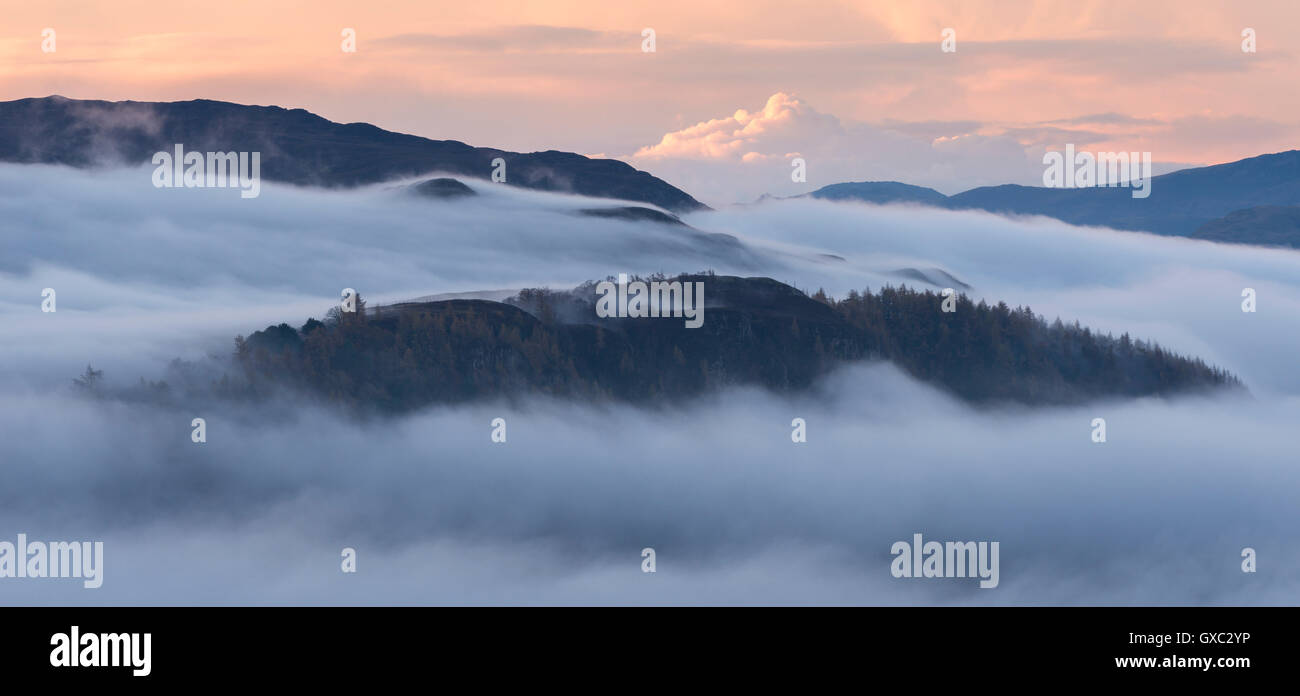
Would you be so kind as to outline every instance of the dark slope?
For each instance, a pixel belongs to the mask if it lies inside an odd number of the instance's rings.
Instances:
[[[523,154],[390,132],[365,123],[337,124],[301,109],[244,105],[208,100],[177,102],[110,102],[47,97],[0,102],[0,162],[60,164],[83,167],[104,163],[147,164],[156,151],[171,151],[178,142],[188,151],[261,152],[262,176],[270,181],[329,187],[350,187],[437,171],[486,179],[491,176],[493,158],[505,159],[507,184],[535,189],[644,202],[677,212],[687,212],[705,207],[684,192],[651,175],[621,162],[556,151]]]

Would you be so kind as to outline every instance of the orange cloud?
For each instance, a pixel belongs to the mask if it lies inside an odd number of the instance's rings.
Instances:
[[[792,139],[818,137],[814,131],[843,133],[837,119],[819,113],[800,100],[784,92],[778,92],[771,95],[762,109],[756,112],[738,109],[730,117],[706,121],[678,131],[665,134],[658,144],[641,148],[632,157],[636,159],[689,158],[712,159],[738,158],[743,161],[754,162],[771,155],[774,147],[778,153],[786,153],[790,150],[781,143],[788,145]],[[753,148],[766,149],[770,152],[760,152]]]

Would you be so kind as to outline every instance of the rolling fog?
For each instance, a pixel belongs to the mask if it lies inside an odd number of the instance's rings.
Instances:
[[[817,603],[1292,604],[1300,587],[1295,537],[1300,514],[1294,431],[1300,416],[1300,252],[1228,246],[972,213],[792,200],[692,215],[684,219],[701,232],[733,234],[739,244],[704,243],[689,229],[576,216],[594,201],[470,182],[482,195],[456,203],[415,199],[390,186],[331,193],[266,184],[258,199],[240,199],[236,190],[153,189],[148,169],[86,172],[54,167],[0,165],[0,498],[0,538],[104,540],[104,586],[86,591],[77,580],[0,579],[0,603],[238,604]],[[449,292],[572,285],[613,274],[706,270],[768,277],[834,294],[906,281],[896,270],[940,268],[974,287],[970,294],[1117,333],[1125,331],[1230,369],[1243,378],[1250,394],[1094,403],[1077,409],[969,408],[881,363],[848,367],[808,394],[788,399],[742,388],[664,410],[538,400],[512,407],[490,403],[362,424],[309,404],[277,403],[249,412],[218,405],[200,414],[81,399],[68,386],[90,362],[114,385],[162,377],[168,360],[229,354],[234,334],[322,315],[348,286],[374,302]],[[971,579],[894,579],[889,546],[918,532],[930,540],[1001,542],[1000,585],[984,591]],[[358,573],[340,573],[340,549],[357,549]],[[1240,572],[1243,547],[1258,551],[1259,573]],[[190,442],[192,417],[207,418],[207,443]],[[58,312],[40,312],[41,289],[57,290]],[[492,444],[490,421],[506,418],[508,442]],[[790,421],[807,420],[808,443],[792,444]],[[1240,311],[1245,286],[1258,292],[1258,313]],[[1090,422],[1106,418],[1108,442],[1092,443]],[[657,552],[657,573],[641,573],[643,547]]]

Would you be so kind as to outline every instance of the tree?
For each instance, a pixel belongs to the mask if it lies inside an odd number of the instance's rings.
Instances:
[[[103,373],[102,370],[94,370],[92,366],[88,364],[85,372],[80,377],[74,378],[74,385],[81,391],[87,393],[98,393],[102,382]]]

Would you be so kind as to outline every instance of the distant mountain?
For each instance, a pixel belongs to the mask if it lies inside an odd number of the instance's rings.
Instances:
[[[829,200],[854,200],[879,204],[903,202],[913,202],[942,207],[948,197],[933,189],[890,181],[885,182],[851,182],[835,184],[823,187],[809,194],[811,197]]]
[[[1054,188],[1007,185],[975,188],[949,197],[933,190],[892,182],[875,182],[834,184],[809,193],[812,197],[839,200],[859,200],[875,203],[911,202],[953,209],[973,209],[1002,214],[1042,215],[1078,225],[1093,225],[1125,230],[1138,230],[1173,236],[1197,236],[1197,231],[1211,221],[1238,210],[1263,206],[1300,206],[1300,151],[1294,150],[1218,165],[1180,170],[1151,178],[1149,198],[1133,198],[1129,187]],[[1270,231],[1245,225],[1237,228],[1233,241],[1252,244],[1272,244]]]
[[[1300,248],[1300,206],[1260,206],[1231,212],[1227,216],[1206,222],[1192,234],[1194,238],[1220,242],[1255,244]]]
[[[551,150],[524,154],[390,132],[366,123],[336,124],[302,109],[245,105],[216,101],[154,102],[75,100],[55,96],[0,102],[0,162],[41,163],[86,167],[105,164],[147,165],[155,153],[182,144],[187,151],[261,152],[261,175],[265,180],[326,187],[351,187],[438,171],[485,179],[491,177],[493,158],[506,160],[506,183],[526,188],[642,202],[676,212],[687,212],[707,207],[684,192],[626,163]]]
[[[939,311],[941,295],[893,287],[834,301],[819,293],[811,297],[774,279],[685,274],[672,280],[704,283],[706,308],[701,326],[689,329],[681,318],[600,318],[595,311],[595,282],[567,291],[525,290],[501,303],[474,299],[403,303],[344,314],[332,309],[323,322],[311,318],[299,329],[283,323],[236,340],[236,374],[220,380],[222,394],[238,398],[256,397],[286,387],[362,410],[405,411],[437,403],[452,403],[533,394],[652,403],[662,399],[697,396],[730,385],[753,385],[779,392],[805,390],[837,366],[866,359],[887,359],[917,378],[972,402],[1073,403],[1095,398],[1158,395],[1239,385],[1235,376],[1128,336],[1102,336],[1076,324],[1048,323],[1027,309],[973,302],[960,295],[953,313]]]

